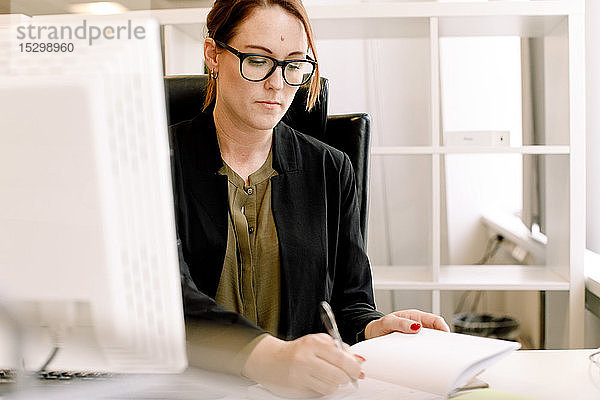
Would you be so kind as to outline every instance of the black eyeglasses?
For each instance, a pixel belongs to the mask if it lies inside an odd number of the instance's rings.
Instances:
[[[295,59],[280,61],[274,58],[265,55],[241,52],[230,46],[215,39],[216,43],[238,57],[240,61],[240,72],[242,77],[248,81],[257,82],[265,80],[275,71],[278,66],[282,67],[284,81],[291,86],[300,86],[306,84],[313,75],[317,62],[311,59],[308,55],[306,59]]]

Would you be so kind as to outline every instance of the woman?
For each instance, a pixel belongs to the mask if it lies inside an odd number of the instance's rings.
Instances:
[[[397,331],[415,334],[422,326],[444,330],[449,330],[442,318],[415,310],[397,312],[384,316],[375,309],[370,269],[359,228],[353,171],[346,155],[310,137],[297,132],[280,122],[300,85],[310,84],[308,106],[312,107],[317,97],[319,77],[313,37],[306,13],[300,0],[217,0],[207,18],[208,37],[205,41],[204,57],[211,76],[204,111],[193,120],[172,127],[175,154],[178,226],[181,243],[181,259],[185,315],[189,326],[201,325],[199,329],[188,331],[188,340],[201,344],[205,353],[203,365],[243,375],[281,393],[328,394],[341,385],[364,376],[361,370],[361,357],[337,349],[332,339],[323,332],[318,306],[323,299],[332,304],[344,342],[351,343]],[[225,360],[224,365],[205,364],[209,358]]]

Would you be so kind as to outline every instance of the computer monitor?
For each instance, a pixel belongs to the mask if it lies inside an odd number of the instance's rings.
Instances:
[[[44,365],[56,347],[58,351],[47,369],[142,373],[177,372],[186,368],[185,337],[173,204],[159,25],[151,19],[131,18],[66,16],[55,19],[35,19],[5,31],[3,55],[8,47],[10,57],[0,57],[0,307],[7,312],[0,313],[0,369],[21,367],[34,372]]]

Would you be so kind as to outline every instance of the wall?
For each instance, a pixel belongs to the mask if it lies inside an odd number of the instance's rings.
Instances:
[[[429,94],[429,69],[422,67],[429,65],[429,42],[427,37],[408,38],[332,40],[321,40],[317,43],[322,74],[330,80],[329,114],[368,112],[372,119],[372,146],[411,144],[426,144],[430,137]],[[431,169],[429,156],[373,156],[371,160],[369,234],[368,242],[369,254],[373,264],[427,265],[431,262],[431,203],[422,199],[431,198]]]
[[[521,80],[520,39],[515,37],[485,37],[481,38],[445,38],[440,43],[443,131],[480,130],[509,130],[512,145],[521,145]],[[495,154],[477,155],[453,155],[446,156],[446,192],[448,228],[449,264],[471,264],[480,259],[487,240],[485,229],[479,221],[482,212],[490,206],[510,214],[520,210],[522,198],[522,163],[520,155],[499,155]]]
[[[596,253],[600,253],[600,112],[600,77],[598,73],[600,69],[600,3],[596,0],[586,0],[586,101],[587,117],[586,121],[587,139],[587,247]],[[586,310],[585,343],[586,347],[600,347],[600,319]]]
[[[600,77],[598,73],[600,69],[600,2],[593,0],[587,0],[586,5],[586,99],[587,117],[586,121],[587,131],[587,247],[595,252],[600,254],[600,155],[600,119],[598,111],[600,107]]]
[[[163,27],[163,39],[168,45],[164,46],[164,67],[166,75],[175,75],[198,74],[203,73],[203,41],[204,35],[202,30],[196,25],[192,27],[184,25],[179,26],[167,25]]]

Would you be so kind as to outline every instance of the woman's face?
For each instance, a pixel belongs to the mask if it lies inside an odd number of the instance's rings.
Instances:
[[[216,106],[215,112],[223,112],[239,130],[270,130],[283,118],[298,89],[285,83],[282,75],[282,68],[278,67],[265,81],[251,82],[241,77],[238,57],[225,49],[220,49],[217,57],[218,75]],[[279,60],[305,58],[308,46],[306,35],[301,21],[277,5],[266,8],[258,8],[244,21],[238,26],[237,33],[228,44],[242,53],[256,53],[270,56]]]

